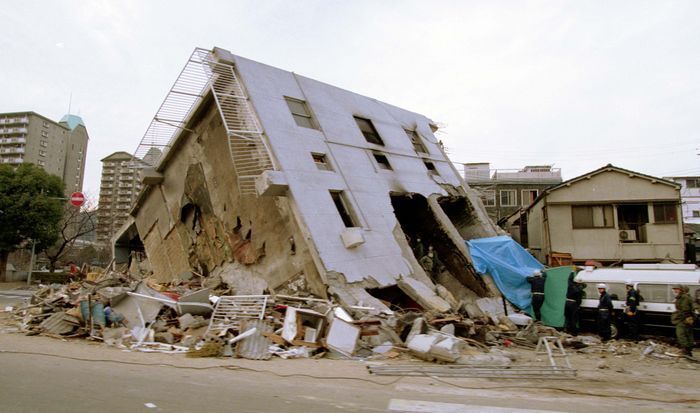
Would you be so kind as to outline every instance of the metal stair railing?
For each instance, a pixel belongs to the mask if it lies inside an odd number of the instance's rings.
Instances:
[[[183,69],[151,122],[134,155],[144,162],[131,165],[136,168],[147,166],[155,167],[170,149],[175,139],[182,130],[186,130],[186,125],[195,110],[209,91],[212,93],[227,134],[230,154],[238,179],[239,193],[243,195],[256,195],[254,179],[264,171],[274,169],[268,150],[263,139],[263,131],[240,81],[232,65],[218,61],[210,50],[196,48]]]

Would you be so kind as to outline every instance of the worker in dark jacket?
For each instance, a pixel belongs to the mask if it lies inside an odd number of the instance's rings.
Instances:
[[[693,317],[693,304],[691,298],[682,285],[674,285],[672,289],[676,296],[675,303],[676,310],[672,313],[671,318],[672,323],[676,326],[676,335],[679,347],[683,349],[685,355],[692,357],[692,350],[694,346],[693,327],[694,318]]]
[[[627,289],[625,312],[625,316],[627,327],[627,335],[629,339],[636,341],[639,339],[639,318],[638,307],[641,301],[641,297],[638,291],[635,287],[633,281],[628,279],[625,283],[626,291]]]
[[[585,284],[582,283],[580,277],[576,276],[574,272],[571,272],[569,276],[565,306],[565,328],[566,332],[576,337],[578,333],[579,310],[584,294]]]
[[[611,324],[613,312],[613,305],[611,297],[607,292],[607,284],[601,283],[596,285],[600,295],[598,307],[598,333],[603,341],[608,341],[611,337]]]
[[[535,270],[531,276],[527,277],[527,281],[531,284],[532,302],[532,306],[534,313],[536,321],[541,321],[541,308],[544,302],[544,291],[546,278],[546,274],[544,274],[539,270]]]

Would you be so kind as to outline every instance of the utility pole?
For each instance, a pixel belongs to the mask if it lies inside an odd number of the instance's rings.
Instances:
[[[31,283],[32,273],[34,267],[35,251],[36,241],[32,239],[32,247],[30,259],[28,275],[27,280],[27,285],[31,287]]]

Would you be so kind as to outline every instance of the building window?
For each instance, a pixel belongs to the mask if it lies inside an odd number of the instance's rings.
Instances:
[[[516,190],[500,190],[500,206],[517,206],[517,194]]]
[[[700,188],[700,178],[687,178],[686,181],[686,187],[689,188]]]
[[[391,170],[393,169],[390,164],[387,158],[384,154],[376,152],[373,152],[373,156],[378,165],[380,169]]]
[[[693,210],[692,213],[692,217],[696,218],[700,218],[700,210]]]
[[[48,132],[46,131],[41,131],[41,136],[44,137],[48,137]]]
[[[49,126],[48,122],[47,121],[43,121],[43,126],[44,128],[48,128]]]
[[[592,205],[578,206],[572,206],[572,227],[575,229],[598,228],[612,228],[614,223],[613,220],[613,207],[610,205]]]
[[[48,141],[42,140],[40,142],[40,146],[45,147],[49,146],[48,145]]]
[[[480,196],[484,205],[484,206],[491,207],[496,206],[496,195],[495,190],[485,190],[480,193]]]
[[[332,171],[333,170],[330,164],[327,160],[327,158],[325,154],[317,153],[312,153],[312,158],[317,168],[320,170]]]
[[[655,223],[660,224],[674,224],[678,222],[677,215],[677,209],[676,204],[672,203],[653,203],[654,215],[654,219]]]
[[[521,191],[521,204],[524,206],[528,206],[534,202],[534,201],[537,197],[539,193],[537,189],[533,190],[526,189]]]
[[[384,145],[382,140],[374,126],[371,120],[363,118],[358,117],[354,117],[355,120],[360,130],[368,142],[379,145]]]
[[[39,150],[39,156],[45,157],[47,153],[47,152],[43,150]]]
[[[330,191],[331,196],[345,226],[349,228],[350,227],[358,227],[357,222],[354,218],[342,191]]]
[[[423,153],[427,154],[428,152],[426,148],[422,142],[420,137],[416,131],[412,130],[404,129],[406,134],[410,139],[412,143],[414,150],[418,153]]]
[[[318,127],[312,116],[307,104],[305,101],[292,98],[288,97],[284,97],[285,100],[296,123],[298,126],[307,128],[318,129]]]
[[[45,161],[43,160],[38,160],[38,165],[43,167],[44,165],[45,167]]]
[[[424,161],[424,164],[430,174],[436,175],[438,174],[434,163],[430,161]]]

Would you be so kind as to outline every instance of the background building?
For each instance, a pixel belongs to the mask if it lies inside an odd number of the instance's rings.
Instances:
[[[126,221],[129,211],[141,188],[137,169],[133,168],[132,162],[139,159],[125,152],[116,152],[100,160],[102,164],[102,173],[97,218],[97,243],[108,243],[113,235]]]
[[[537,197],[543,191],[547,188],[562,182],[561,170],[548,165],[532,166],[526,166],[521,169],[491,169],[489,163],[465,163],[464,168],[464,179],[470,187],[478,191],[490,218],[495,222],[507,217],[521,208],[529,206]]]
[[[89,137],[85,125],[80,117],[68,114],[63,117],[59,123],[33,112],[0,113],[0,163],[16,165],[23,163],[30,163],[40,166],[50,174],[61,177],[64,181],[66,194],[82,190],[84,175],[84,168]]]
[[[685,176],[681,177],[665,177],[664,179],[675,182],[681,185],[681,197],[683,222],[689,224],[700,224],[700,176]]]

